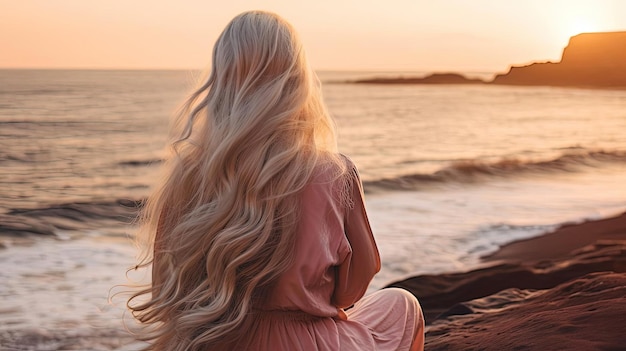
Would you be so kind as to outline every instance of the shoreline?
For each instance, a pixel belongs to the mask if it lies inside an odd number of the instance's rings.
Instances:
[[[523,346],[525,350],[558,350],[557,344],[570,349],[594,350],[595,343],[602,343],[611,347],[619,344],[623,338],[620,330],[621,316],[626,314],[626,213],[612,217],[565,225],[553,231],[531,238],[505,244],[497,251],[483,258],[483,267],[465,272],[414,276],[389,285],[404,288],[415,294],[422,305],[428,325],[426,339],[428,350],[505,350]],[[10,328],[0,333],[2,344],[39,348],[55,345],[70,349],[95,347],[104,350],[134,350],[146,345],[136,341],[126,331],[101,325],[71,330],[32,328],[18,330]],[[495,330],[515,328],[515,337],[501,338]],[[538,324],[542,326],[538,329],[529,327]]]
[[[532,238],[513,242],[502,246],[498,251],[483,258],[486,267],[462,273],[416,276],[388,285],[407,289],[417,296],[422,305],[429,328],[426,336],[427,350],[504,350],[508,349],[543,350],[569,349],[574,350],[617,349],[623,346],[622,316],[626,314],[626,212],[613,217],[562,226],[554,231]]]
[[[496,262],[500,261],[514,263],[521,263],[525,261],[534,261],[569,258],[572,252],[599,241],[626,241],[626,212],[617,215],[595,220],[588,220],[574,224],[565,224],[553,231],[532,238],[515,241],[501,246],[496,252],[482,257],[484,262]]]

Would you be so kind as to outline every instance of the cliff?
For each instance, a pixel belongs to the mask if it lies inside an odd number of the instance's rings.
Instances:
[[[533,63],[525,66],[514,66],[505,74],[496,75],[492,83],[496,84],[525,85],[573,86],[586,87],[626,87],[626,32],[605,32],[603,33],[584,33],[572,37],[563,52],[561,61],[556,63],[550,62]]]

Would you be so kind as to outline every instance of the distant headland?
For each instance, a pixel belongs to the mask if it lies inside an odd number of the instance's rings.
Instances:
[[[594,88],[626,88],[626,31],[618,32],[584,33],[571,37],[563,52],[561,60],[557,62],[537,62],[520,66],[511,66],[507,73],[496,75],[492,81],[485,81],[478,79],[472,79],[457,73],[436,73],[423,77],[413,77],[377,78],[358,80],[351,82],[361,84],[488,84],[542,86],[585,87]]]
[[[480,79],[469,78],[459,73],[434,73],[423,77],[392,77],[363,79],[354,81],[353,83],[364,84],[482,84],[487,83]]]

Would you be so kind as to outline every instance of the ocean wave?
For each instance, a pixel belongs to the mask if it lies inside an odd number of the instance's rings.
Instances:
[[[0,125],[27,127],[32,126],[48,126],[71,125],[79,125],[87,123],[83,121],[67,120],[52,120],[54,121],[40,119],[26,120],[20,119],[15,120],[0,120]]]
[[[118,165],[123,166],[130,166],[135,167],[144,166],[148,166],[161,163],[164,160],[158,159],[148,159],[144,160],[131,160],[119,162]]]
[[[37,235],[54,236],[56,228],[51,224],[36,219],[19,216],[15,216],[0,214],[0,234],[20,236],[32,234]]]
[[[0,215],[0,234],[21,236],[30,234],[43,235],[55,235],[58,230],[74,230],[87,229],[94,226],[94,221],[103,220],[111,220],[130,225],[136,217],[137,211],[141,205],[142,201],[123,199],[105,202],[81,202],[52,205],[40,208],[12,209],[5,213]]]
[[[44,89],[36,89],[18,90],[14,90],[7,93],[13,95],[33,95],[37,96],[38,95],[51,95],[64,94],[73,93],[77,91],[77,89],[63,89],[54,87],[56,88]]]
[[[547,224],[530,224],[524,225],[505,223],[494,224],[482,226],[467,234],[462,240],[472,244],[468,250],[468,254],[476,254],[484,256],[496,251],[501,246],[510,242],[526,239],[550,232],[562,225],[567,223]]]
[[[8,161],[20,163],[26,163],[43,162],[42,157],[51,153],[47,150],[40,150],[36,151],[27,151],[20,153],[8,153],[0,151],[0,162],[4,161]]]
[[[558,157],[550,160],[534,160],[518,158],[506,158],[491,162],[475,160],[458,161],[433,173],[425,174],[412,174],[391,178],[368,181],[364,182],[365,191],[386,190],[416,190],[438,184],[455,183],[472,183],[486,180],[496,177],[508,177],[526,174],[544,174],[556,172],[573,172],[582,167],[597,167],[602,164],[626,162],[626,151],[618,150],[584,150],[584,151],[565,153]]]
[[[46,207],[30,209],[12,209],[7,212],[8,215],[19,215],[33,218],[50,217],[60,217],[79,221],[87,219],[109,219],[126,220],[130,218],[140,205],[141,201],[125,199],[120,199],[115,201],[103,202],[81,202],[52,205]]]

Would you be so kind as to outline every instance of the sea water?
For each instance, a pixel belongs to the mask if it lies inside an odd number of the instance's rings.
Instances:
[[[367,72],[320,72],[326,103],[338,126],[340,151],[350,156],[359,168],[364,183],[369,217],[383,260],[383,269],[373,280],[370,291],[407,276],[466,270],[480,266],[480,257],[513,240],[541,234],[563,224],[612,215],[626,210],[626,91],[478,85],[353,85],[346,80],[381,75]],[[154,183],[166,143],[169,118],[193,85],[194,74],[184,71],[0,70],[0,230],[6,234],[0,253],[0,342],[16,331],[32,329],[61,334],[86,328],[92,333],[121,328],[123,305],[107,302],[110,287],[126,282],[126,270],[133,266],[136,252],[131,243],[133,227],[123,220],[134,203],[145,197]],[[15,238],[28,238],[25,244]]]

